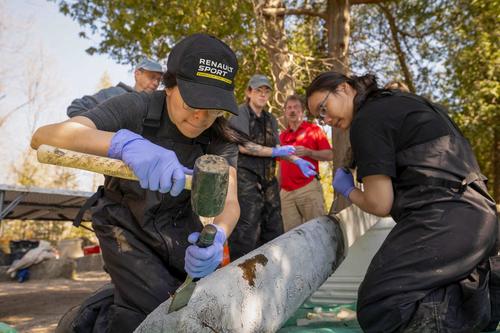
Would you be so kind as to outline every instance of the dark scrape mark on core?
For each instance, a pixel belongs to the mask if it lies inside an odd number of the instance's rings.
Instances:
[[[300,229],[296,229],[295,231],[294,229],[294,232],[300,235],[303,235],[304,233],[304,231]]]
[[[248,259],[237,266],[242,269],[243,273],[243,278],[248,281],[249,285],[253,287],[255,286],[256,268],[256,264],[260,264],[265,267],[268,261],[268,260],[264,255],[260,254]]]

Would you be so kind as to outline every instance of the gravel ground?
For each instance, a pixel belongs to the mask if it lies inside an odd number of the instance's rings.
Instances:
[[[10,282],[0,282],[0,321],[9,325],[15,328],[20,332],[45,333],[54,332],[60,317],[70,308],[78,304],[88,295],[109,281],[109,276],[103,272],[87,272],[78,274],[75,280],[65,279],[38,280],[28,281],[24,283]]]

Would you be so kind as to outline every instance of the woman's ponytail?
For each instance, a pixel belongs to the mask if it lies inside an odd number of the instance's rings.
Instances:
[[[357,95],[354,99],[354,111],[358,110],[368,97],[374,93],[380,90],[379,89],[377,82],[376,76],[372,74],[366,74],[362,76],[351,76],[347,82],[357,91]]]

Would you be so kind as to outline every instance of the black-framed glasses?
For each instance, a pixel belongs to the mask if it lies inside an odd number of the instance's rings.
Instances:
[[[319,104],[318,109],[318,115],[320,119],[320,120],[324,120],[324,119],[327,115],[328,109],[327,111],[326,103],[331,92],[329,90],[322,102]]]
[[[208,111],[210,115],[215,115],[213,116],[218,117],[223,116],[226,111],[225,110],[213,109],[196,109],[191,107],[184,102],[183,103],[183,107],[186,111],[195,112],[198,110]]]

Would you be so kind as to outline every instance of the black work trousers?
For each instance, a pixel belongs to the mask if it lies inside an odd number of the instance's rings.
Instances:
[[[240,217],[236,226],[229,239],[230,259],[235,260],[267,242],[281,235],[284,231],[282,218],[278,183],[276,177],[266,180],[253,172],[240,167],[238,170],[238,197],[240,208]]]
[[[177,222],[168,217],[168,214],[157,214],[142,225],[137,222],[131,212],[120,204],[112,203],[101,200],[97,211],[93,215],[93,226],[100,243],[106,271],[110,274],[112,281],[115,286],[114,301],[109,310],[108,317],[109,325],[106,332],[111,333],[118,332],[123,333],[132,332],[146,317],[152,311],[171,296],[180,285],[186,276],[183,271],[184,253],[187,246],[187,235],[190,231],[185,219]]]
[[[464,333],[477,332],[486,327],[490,319],[489,273],[488,258],[494,254],[498,222],[493,211],[485,204],[486,200],[469,188],[462,194],[447,190],[440,190],[436,188],[432,202],[427,195],[399,197],[399,200],[409,200],[421,209],[404,210],[401,219],[392,230],[371,262],[358,294],[358,320],[365,333],[389,333],[393,332],[416,333],[436,332],[449,333]],[[449,193],[449,197],[442,193]]]

